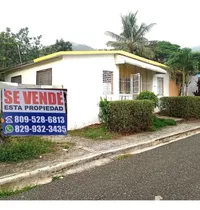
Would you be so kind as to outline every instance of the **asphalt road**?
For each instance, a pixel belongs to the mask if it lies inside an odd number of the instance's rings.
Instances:
[[[155,200],[155,198],[163,198],[163,200],[200,200],[200,134],[192,137],[154,149],[143,153],[132,156],[123,160],[118,160],[106,165],[102,166],[77,174],[70,175],[61,180],[58,180],[12,197],[7,198],[9,199],[36,200]]]

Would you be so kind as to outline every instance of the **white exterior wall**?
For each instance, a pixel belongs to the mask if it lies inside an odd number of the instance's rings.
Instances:
[[[59,85],[61,84],[56,84],[56,81],[54,79],[55,74],[58,69],[62,68],[62,60],[60,59],[47,63],[47,62],[43,64],[32,66],[27,67],[22,69],[23,70],[19,70],[8,72],[5,76],[5,81],[7,82],[11,82],[11,77],[17,76],[20,75],[22,76],[22,84],[36,84],[36,72],[42,70],[50,68],[52,68],[52,85]]]
[[[15,76],[22,75],[22,84],[36,84],[36,71],[43,70],[48,68],[52,68],[52,85],[57,85],[62,86],[68,90],[68,94],[67,98],[68,102],[68,129],[74,129],[83,127],[91,124],[98,123],[99,105],[100,97],[105,97],[103,94],[103,70],[113,71],[113,95],[106,96],[109,100],[119,100],[119,67],[115,64],[114,55],[68,55],[59,60],[55,61],[50,61],[44,64],[42,63],[36,66],[31,67],[27,67],[21,70],[10,72],[5,75],[5,82],[11,82],[11,77]]]
[[[81,55],[76,56],[70,55],[72,56],[64,56],[63,68],[58,70],[55,75],[54,80],[63,84],[64,88],[68,88],[68,115],[69,129],[79,128],[86,126],[90,124],[98,123],[99,105],[100,97],[105,97],[103,94],[103,70],[113,71],[113,85],[113,95],[106,96],[110,100],[119,100],[119,70],[115,63],[114,59],[114,55],[91,55],[93,56]]]
[[[152,83],[153,78],[155,74],[155,72],[153,71],[148,70],[144,69],[142,69],[141,72],[141,92],[144,91],[152,91],[153,84]]]
[[[193,92],[197,91],[198,89],[197,85],[198,77],[197,75],[193,76],[192,75],[191,82],[188,87],[188,96],[194,96]]]
[[[164,92],[163,96],[169,96],[169,74],[155,74],[153,77],[153,82],[152,93],[153,91],[156,95],[158,94],[157,87],[157,79],[158,77],[162,77],[164,82]]]

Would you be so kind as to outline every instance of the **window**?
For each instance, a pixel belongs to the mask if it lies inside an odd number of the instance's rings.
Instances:
[[[113,72],[111,71],[103,71],[103,94],[107,95],[109,94],[113,94]]]
[[[39,85],[52,85],[52,69],[47,69],[45,70],[37,71],[36,80],[36,84]]]
[[[11,82],[21,84],[22,82],[22,76],[20,75],[12,77],[11,78]]]
[[[162,96],[164,92],[164,81],[162,77],[157,77],[157,94],[160,96]]]
[[[131,92],[130,87],[130,78],[120,78],[120,84],[119,85],[120,89],[120,93],[129,94],[130,94],[130,90]]]

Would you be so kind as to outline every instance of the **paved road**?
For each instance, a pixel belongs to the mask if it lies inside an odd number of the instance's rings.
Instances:
[[[53,182],[36,188],[29,191],[9,198],[10,199],[18,199],[33,200],[37,199],[42,200],[58,199],[67,200],[80,200],[84,199],[88,200],[92,199],[97,200],[147,200],[154,200],[156,196],[161,196],[165,200],[176,200],[190,199],[200,200],[200,134],[180,141],[157,148],[153,150],[132,156],[123,160],[118,160],[104,166],[97,167],[93,169],[77,174],[70,175],[61,180],[58,180]]]

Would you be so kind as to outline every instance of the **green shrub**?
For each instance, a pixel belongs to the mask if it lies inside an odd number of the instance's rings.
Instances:
[[[130,100],[125,101],[111,101],[108,106],[108,123],[107,125],[110,130],[123,133],[131,133],[143,130],[146,130],[150,128],[152,124],[153,114],[154,104],[152,101],[148,100]]]
[[[154,102],[155,106],[155,108],[158,104],[158,97],[152,92],[148,91],[144,91],[140,93],[136,98],[136,100],[152,100]]]
[[[31,136],[33,137],[10,137],[4,144],[0,145],[0,162],[15,162],[17,161],[31,159],[36,158],[40,155],[44,153],[51,152],[53,147],[55,144],[55,143],[45,140],[44,140],[39,137]]]
[[[176,121],[172,119],[162,119],[158,118],[155,116],[153,116],[153,121],[152,130],[154,131],[166,126],[175,125],[176,125]]]
[[[181,96],[177,97],[164,97],[160,99],[161,103],[160,106],[160,110],[161,114],[168,116],[186,118],[184,119],[195,118],[200,118],[200,97],[196,96]]]
[[[100,98],[100,102],[99,105],[100,109],[99,118],[100,122],[107,124],[108,120],[108,108],[109,102],[106,98],[104,99]]]

